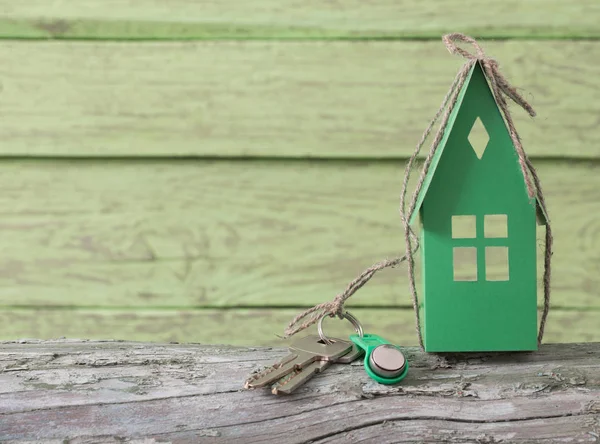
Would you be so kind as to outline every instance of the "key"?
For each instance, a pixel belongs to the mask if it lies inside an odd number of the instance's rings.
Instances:
[[[327,368],[333,364],[348,364],[361,357],[365,353],[362,349],[354,344],[350,343],[352,346],[351,350],[338,358],[326,360],[316,361],[308,366],[287,376],[274,385],[272,389],[272,394],[290,394],[300,386],[310,379],[314,374],[323,372]],[[348,342],[338,339],[332,339],[336,342]]]
[[[319,363],[337,358],[349,352],[352,348],[352,344],[346,341],[339,340],[330,344],[326,344],[320,340],[319,336],[315,335],[311,335],[292,342],[290,348],[290,354],[285,357],[280,361],[263,371],[250,377],[246,382],[244,388],[251,389],[267,386],[287,377],[289,378],[289,382],[296,378],[294,386],[299,386],[313,375],[321,370]],[[303,376],[299,374],[306,370]]]
[[[351,351],[334,360],[334,363],[339,364],[349,364],[353,362],[364,354],[364,350],[359,347],[353,343]]]
[[[276,383],[272,388],[272,393],[276,395],[285,394],[290,394],[299,387],[305,383],[316,374],[322,372],[334,362],[330,360],[321,360],[319,361],[315,361],[307,366],[300,370],[296,370]]]

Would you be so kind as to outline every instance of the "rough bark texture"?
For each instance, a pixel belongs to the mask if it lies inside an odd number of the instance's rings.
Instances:
[[[266,442],[278,443],[319,442],[419,442],[438,441],[461,442],[597,442],[600,438],[600,343],[544,345],[540,351],[532,353],[436,355],[423,353],[414,348],[405,349],[412,367],[406,379],[396,387],[382,386],[370,380],[359,363],[333,366],[313,379],[292,396],[273,396],[268,390],[244,391],[241,387],[247,375],[283,356],[287,351],[280,349],[219,346],[66,340],[50,341],[25,340],[0,343],[0,438],[2,442],[22,441],[82,443],[141,442],[216,442],[239,443]]]

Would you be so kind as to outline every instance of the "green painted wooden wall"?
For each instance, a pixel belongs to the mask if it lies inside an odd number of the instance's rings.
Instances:
[[[539,112],[534,120],[513,106],[515,120],[543,182],[555,234],[553,302],[547,330],[547,341],[599,341],[600,329],[600,3],[596,0],[507,0],[503,2],[464,0],[386,0],[333,2],[277,0],[240,1],[155,0],[0,0],[0,337],[76,337],[245,344],[277,344],[286,322],[304,307],[332,298],[366,266],[404,251],[397,206],[404,164],[463,61],[448,54],[439,38],[444,32],[461,31],[482,39],[487,52],[500,61],[502,70]],[[405,344],[417,343],[404,267],[382,272],[349,303],[368,329]],[[331,322],[340,335],[349,328]]]

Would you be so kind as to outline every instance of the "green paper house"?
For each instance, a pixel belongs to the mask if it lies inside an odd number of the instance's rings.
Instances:
[[[431,352],[537,350],[537,309],[536,223],[545,224],[548,218],[542,213],[536,200],[529,198],[525,182],[511,138],[480,64],[476,62],[465,82],[418,196],[417,206],[409,223],[414,224],[419,214],[423,280],[423,296],[421,306],[422,332],[425,350]]]

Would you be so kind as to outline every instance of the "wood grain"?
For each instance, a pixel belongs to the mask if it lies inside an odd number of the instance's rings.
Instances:
[[[347,38],[439,38],[442,33],[459,31],[478,36],[493,38],[587,38],[600,36],[597,24],[600,17],[600,9],[594,0],[579,0],[567,2],[556,0],[507,0],[501,3],[489,1],[484,4],[474,0],[447,0],[442,8],[434,1],[401,0],[375,0],[367,3],[355,0],[334,3],[311,0],[300,2],[292,0],[263,0],[252,2],[226,0],[217,2],[186,0],[69,0],[51,3],[46,0],[1,0],[0,36],[14,38],[111,39],[193,39],[272,38],[276,39]]]
[[[46,339],[63,337],[74,338],[101,339],[113,338],[117,339],[154,342],[191,342],[212,344],[284,346],[288,342],[279,338],[283,333],[284,328],[302,309],[268,309],[264,308],[248,309],[163,310],[137,308],[133,310],[115,309],[33,309],[0,309],[0,339],[11,340],[18,338],[41,338]],[[544,339],[544,343],[571,342],[600,342],[600,310],[571,310],[551,309]],[[349,304],[350,311],[358,317],[367,332],[376,333],[395,343],[405,345],[417,345],[413,309],[365,309]],[[324,323],[326,334],[335,337],[345,337],[354,331],[349,323],[326,319]],[[317,330],[313,327],[309,332],[313,333]]]
[[[383,386],[369,379],[360,364],[334,366],[311,380],[291,396],[274,397],[265,390],[245,391],[241,389],[245,377],[286,355],[283,349],[239,348],[216,346],[147,344],[126,342],[28,341],[0,344],[0,440],[67,439],[76,442],[119,442],[133,438],[179,443],[220,442],[355,442],[379,437],[385,442],[424,441],[516,442],[594,441],[600,429],[600,361],[594,357],[600,352],[600,343],[547,345],[536,353],[445,355],[425,354],[414,348],[404,349],[411,366],[408,377],[397,387]]]
[[[121,42],[5,42],[0,48],[2,87],[0,95],[0,137],[3,141],[2,156],[166,156],[204,156],[318,158],[407,158],[441,102],[462,60],[449,55],[441,42],[399,42],[377,41],[355,42],[222,42],[125,43]],[[503,72],[530,100],[540,116],[533,121],[514,106],[514,117],[528,153],[533,157],[594,158],[600,157],[600,137],[596,129],[600,116],[600,89],[595,79],[600,78],[600,41],[506,41],[483,43],[487,51],[501,62]]]
[[[311,305],[333,298],[359,273],[376,261],[405,252],[397,207],[404,166],[399,162],[226,161],[181,160],[5,160],[0,163],[0,206],[2,210],[0,248],[0,306],[206,307],[231,306],[286,306]],[[543,182],[555,235],[553,286],[553,304],[558,307],[599,307],[600,226],[597,218],[600,184],[596,162],[535,162]],[[363,306],[410,306],[405,266],[381,272],[352,301]]]

